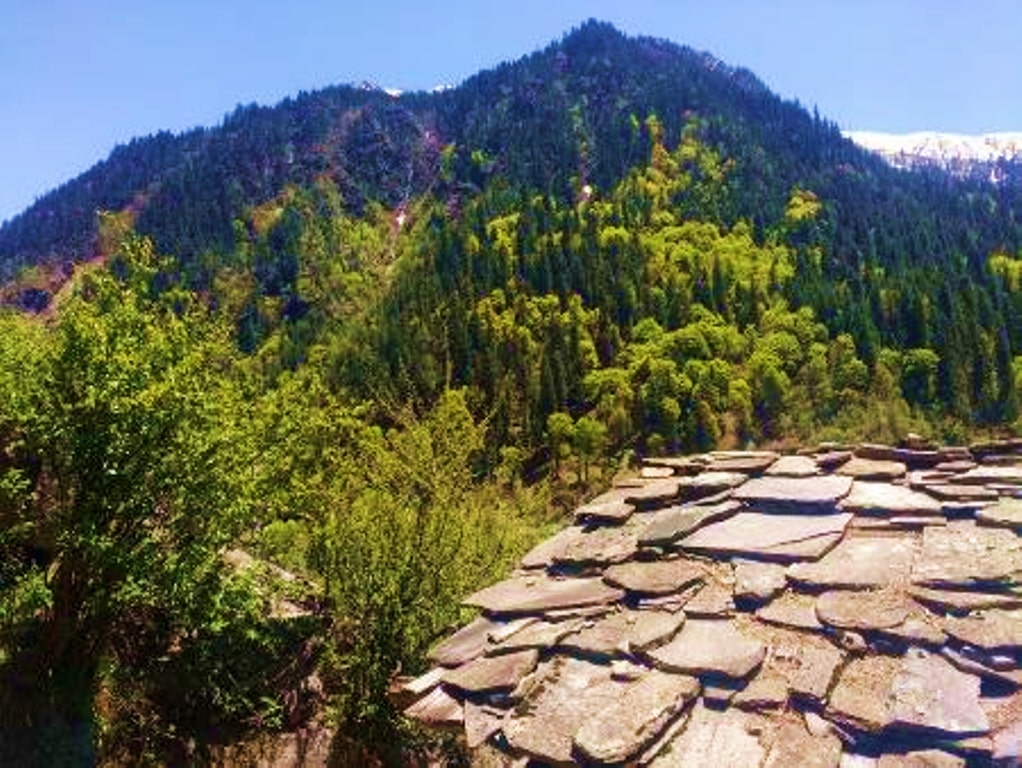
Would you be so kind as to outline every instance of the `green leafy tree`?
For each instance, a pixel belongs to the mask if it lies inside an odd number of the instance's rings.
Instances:
[[[605,425],[597,419],[587,415],[579,418],[574,425],[573,443],[576,451],[582,463],[582,483],[589,483],[589,466],[591,461],[602,455],[607,431]]]

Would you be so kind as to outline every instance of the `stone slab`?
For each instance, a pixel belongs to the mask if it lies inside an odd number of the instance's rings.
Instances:
[[[982,609],[999,608],[1005,609],[1022,608],[1022,592],[979,591],[955,589],[941,590],[912,585],[908,590],[908,594],[922,604],[941,613],[966,613]]]
[[[891,720],[888,695],[901,667],[901,658],[877,655],[852,659],[840,672],[837,683],[829,695],[826,710],[827,717],[840,724],[871,733],[878,733],[888,726]]]
[[[953,738],[974,735],[983,735],[989,731],[989,723],[980,703],[980,681],[978,677],[962,672],[941,656],[910,648],[904,657],[901,668],[892,684],[887,700],[892,724],[897,726],[938,732]]]
[[[992,609],[962,617],[947,617],[944,623],[944,629],[947,634],[962,642],[991,653],[1002,652],[1013,653],[1022,652],[1022,611],[1008,611]]]
[[[710,454],[709,470],[714,471],[739,472],[747,475],[760,473],[768,468],[779,458],[779,454],[771,451],[718,451]]]
[[[727,500],[714,505],[704,506],[675,506],[656,511],[646,527],[638,536],[639,546],[667,545],[687,535],[701,527],[727,518],[736,513],[742,506],[738,501]]]
[[[722,768],[737,768],[741,766],[761,766],[767,754],[761,740],[764,728],[770,722],[759,716],[732,708],[722,711],[712,710],[699,701],[693,711],[686,726],[650,764],[651,768],[690,768],[694,766],[718,766]]]
[[[817,617],[823,624],[840,629],[863,631],[885,630],[902,624],[912,612],[914,605],[904,594],[890,590],[872,591],[834,590],[822,593],[817,599],[816,606]]]
[[[639,508],[646,508],[671,503],[679,499],[679,493],[682,477],[672,477],[643,481],[637,486],[627,488],[627,492],[623,494],[624,501]]]
[[[764,602],[772,598],[784,590],[787,584],[785,568],[779,564],[739,559],[734,561],[734,599],[739,600],[744,600],[756,602]]]
[[[526,674],[531,673],[538,663],[538,652],[533,649],[499,655],[480,657],[459,667],[449,670],[443,676],[443,683],[465,692],[477,694],[512,691]]]
[[[916,750],[903,753],[881,755],[877,762],[877,768],[965,768],[966,762],[964,758],[941,750],[933,749],[929,750]]]
[[[839,768],[842,752],[842,745],[838,737],[830,731],[812,735],[798,717],[788,717],[782,721],[773,739],[764,764],[764,768],[791,768],[796,765],[802,768]]]
[[[527,623],[527,619],[509,622],[496,620],[480,616],[432,648],[427,656],[433,663],[444,666],[458,666],[482,655],[491,643],[491,637],[496,633],[523,628]]]
[[[684,627],[670,642],[651,651],[647,655],[654,665],[666,671],[690,674],[714,674],[734,678],[746,677],[762,663],[767,648],[759,641],[748,637],[738,631],[731,621],[693,619],[686,622]]]
[[[823,625],[819,621],[816,615],[815,608],[815,596],[788,592],[755,611],[756,619],[768,624],[802,630],[818,631],[823,629]]]
[[[903,536],[869,536],[863,535],[847,538],[815,563],[800,563],[790,566],[787,573],[789,580],[795,583],[820,588],[864,588],[879,587],[907,581],[919,549],[918,538],[907,534]]]
[[[739,472],[718,471],[708,470],[697,475],[682,478],[679,484],[679,496],[686,501],[690,501],[707,497],[731,490],[743,484],[748,476]]]
[[[561,639],[558,644],[559,648],[580,654],[602,656],[608,656],[633,654],[665,643],[675,636],[685,623],[686,617],[682,612],[673,613],[665,611],[624,609],[610,614],[585,626]]]
[[[857,480],[872,481],[882,481],[898,479],[904,477],[907,471],[906,465],[899,461],[866,458],[859,456],[855,456],[835,470],[837,474],[851,477]]]
[[[611,680],[611,666],[596,664],[566,656],[558,656],[549,661],[542,663],[534,674],[532,687],[521,704],[506,717],[502,730],[511,748],[537,760],[557,764],[572,763],[574,736],[585,722],[612,706],[619,696],[621,689],[604,685]]]
[[[905,486],[882,482],[856,480],[853,484],[849,495],[841,502],[840,507],[844,510],[858,514],[877,515],[888,517],[910,515],[936,515],[941,513],[941,504],[934,498]]]
[[[814,559],[821,556],[839,540],[852,516],[848,512],[823,515],[779,514],[752,512],[740,512],[727,519],[705,526],[681,540],[678,544],[682,549],[716,555],[787,561],[801,559]]]
[[[735,609],[732,588],[718,579],[709,579],[698,592],[685,603],[685,611],[687,615],[696,618],[724,618],[732,615]]]
[[[948,502],[972,502],[995,501],[999,498],[999,494],[994,490],[982,485],[976,485],[945,483],[933,483],[926,486],[925,491],[936,499]]]
[[[653,669],[625,685],[613,680],[603,684],[612,700],[610,704],[584,721],[574,736],[574,749],[584,757],[598,763],[623,763],[634,757],[653,741],[680,712],[699,695],[700,681],[693,677],[666,673]]]
[[[436,728],[460,728],[464,723],[464,712],[461,702],[449,694],[441,687],[435,687],[422,698],[403,711],[406,716],[423,724]]]
[[[607,583],[628,591],[648,595],[665,595],[679,592],[696,583],[704,581],[707,576],[706,566],[699,562],[682,558],[648,561],[631,561],[609,567],[605,571],[603,577]]]
[[[822,508],[832,508],[851,491],[852,478],[833,475],[824,475],[819,477],[803,478],[769,477],[753,478],[735,490],[733,497],[760,511],[777,511],[786,512],[817,511]]]
[[[944,528],[926,528],[923,533],[921,552],[913,567],[911,578],[914,583],[927,586],[965,588],[991,584],[1014,584],[1022,571],[1022,540],[1009,530],[977,526],[971,521],[954,521]]]
[[[577,508],[574,512],[574,517],[576,521],[584,523],[621,523],[628,519],[635,511],[634,505],[627,503],[621,498],[601,500],[593,500]]]
[[[489,655],[511,653],[532,649],[544,651],[555,646],[563,638],[580,630],[587,619],[582,618],[570,618],[559,621],[538,620],[503,641],[489,647],[485,652]]]
[[[1004,527],[1012,529],[1018,534],[1022,534],[1022,499],[1006,497],[999,500],[997,504],[979,510],[976,514],[977,520],[982,524]]]
[[[464,703],[464,725],[467,745],[470,750],[476,749],[487,741],[494,735],[500,731],[503,723],[504,711],[496,708],[476,703],[467,699]]]
[[[624,597],[624,592],[607,584],[601,578],[574,578],[556,579],[538,575],[514,577],[478,591],[463,601],[466,605],[477,607],[492,614],[536,614],[550,610],[605,605],[617,602]]]
[[[606,565],[625,561],[634,555],[638,545],[637,534],[642,525],[625,524],[609,526],[569,526],[530,550],[521,560],[521,567],[528,569],[546,568],[556,564],[593,565]]]
[[[1022,485],[1022,466],[991,466],[983,465],[954,476],[950,480],[955,483],[987,485],[991,484],[1000,484],[1012,486]]]
[[[765,474],[769,476],[792,477],[811,477],[819,474],[819,468],[816,461],[807,456],[799,455],[786,455],[781,457],[766,469]]]

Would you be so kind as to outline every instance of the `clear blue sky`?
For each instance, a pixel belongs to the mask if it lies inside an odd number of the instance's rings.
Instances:
[[[458,83],[476,71],[536,50],[590,16],[611,22],[627,33],[660,36],[713,54],[731,64],[748,67],[780,95],[797,99],[846,128],[902,132],[927,129],[973,133],[1022,129],[1022,58],[1017,50],[1022,23],[1022,0],[527,0],[444,2],[437,0],[246,0],[0,0],[0,221],[18,213],[40,195],[100,161],[116,144],[163,129],[177,130],[216,123],[238,103],[275,103],[287,95],[336,83],[368,80],[406,90]]]

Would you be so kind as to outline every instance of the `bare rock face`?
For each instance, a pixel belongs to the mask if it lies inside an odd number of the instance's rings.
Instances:
[[[574,746],[581,755],[590,760],[601,763],[622,763],[634,757],[660,733],[668,723],[698,696],[700,689],[699,680],[693,677],[666,673],[654,669],[648,671],[636,680],[624,686],[614,680],[602,684],[614,701],[584,722],[574,736]]]
[[[765,647],[761,642],[747,637],[738,631],[731,622],[716,620],[690,620],[671,642],[652,651],[648,655],[654,665],[666,671],[688,674],[715,674],[733,678],[744,678],[760,665],[765,655]]]
[[[833,508],[841,499],[848,495],[852,484],[851,478],[834,475],[825,475],[818,477],[803,478],[771,477],[754,478],[735,490],[733,497],[760,511],[773,511],[795,513],[816,511]]]

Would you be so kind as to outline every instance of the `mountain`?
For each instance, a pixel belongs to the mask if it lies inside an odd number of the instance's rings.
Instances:
[[[970,135],[935,132],[920,132],[905,134],[896,134],[868,131],[848,131],[845,136],[864,148],[877,153],[895,168],[906,169],[938,168],[957,177],[989,181],[994,184],[1017,183],[1022,182],[1022,132],[1011,132]]]
[[[972,214],[958,211],[959,190],[932,189],[934,183],[893,173],[884,163],[841,136],[836,126],[773,94],[750,72],[728,66],[711,55],[661,40],[627,37],[605,23],[589,22],[543,50],[475,75],[456,87],[432,92],[392,95],[372,85],[334,87],[290,98],[273,107],[239,107],[216,127],[136,139],[88,171],[46,195],[0,230],[0,276],[12,276],[21,265],[89,258],[95,249],[96,210],[133,210],[139,231],[153,237],[161,249],[188,263],[206,251],[228,251],[235,243],[235,223],[252,207],[273,198],[288,184],[305,185],[322,176],[336,183],[349,210],[359,212],[371,201],[394,208],[427,191],[453,198],[475,193],[496,174],[520,189],[539,189],[569,200],[584,182],[607,190],[646,154],[642,123],[650,113],[659,116],[667,145],[676,144],[686,123],[699,119],[703,140],[733,162],[733,205],[721,214],[726,222],[746,218],[761,228],[781,215],[792,187],[807,188],[832,201],[838,250],[850,255],[863,250],[859,235],[872,229],[880,239],[908,243],[914,239],[905,229],[907,208],[912,229],[940,230],[964,244],[955,222]],[[978,244],[985,251],[1013,236],[999,210]],[[981,209],[993,192],[978,186],[970,199]],[[909,258],[929,258],[926,250],[907,254]]]

